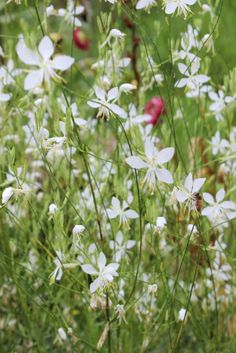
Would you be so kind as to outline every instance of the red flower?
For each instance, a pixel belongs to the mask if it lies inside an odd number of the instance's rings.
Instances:
[[[78,28],[74,31],[73,36],[73,38],[75,46],[80,49],[85,51],[89,50],[90,46],[90,39],[86,38],[85,34],[80,30],[82,29]]]
[[[151,119],[147,121],[147,124],[151,124],[153,125],[157,124],[158,120],[161,115],[165,113],[165,108],[163,99],[160,97],[153,97],[153,98],[149,100],[145,106],[144,111],[145,114],[147,114],[151,115]]]

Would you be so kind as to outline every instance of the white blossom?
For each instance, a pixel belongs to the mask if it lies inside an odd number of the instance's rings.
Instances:
[[[60,79],[60,76],[56,72],[56,70],[63,71],[68,70],[74,62],[74,58],[64,55],[57,55],[52,59],[54,51],[54,47],[52,41],[48,36],[44,36],[40,42],[38,47],[38,51],[34,51],[28,48],[22,38],[19,41],[16,47],[17,53],[21,61],[25,64],[40,67],[36,70],[32,70],[26,77],[24,81],[24,90],[31,90],[39,86],[44,82],[49,85],[52,78],[53,79]]]
[[[104,253],[100,251],[99,257],[98,255],[96,269],[94,265],[90,264],[85,264],[81,266],[83,271],[88,274],[92,276],[96,276],[97,277],[90,285],[90,290],[91,294],[92,294],[98,290],[99,288],[103,289],[106,285],[112,282],[114,277],[118,276],[117,269],[119,268],[119,264],[115,263],[113,263],[106,265],[106,257]]]

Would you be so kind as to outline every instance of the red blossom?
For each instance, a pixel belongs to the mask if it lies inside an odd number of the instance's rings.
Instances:
[[[147,124],[151,124],[153,125],[157,124],[158,121],[160,116],[165,113],[165,107],[163,99],[160,97],[153,97],[147,102],[144,109],[144,113],[147,114],[151,115],[151,118],[148,122],[147,120]]]

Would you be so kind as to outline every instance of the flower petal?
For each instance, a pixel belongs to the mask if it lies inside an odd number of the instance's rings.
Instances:
[[[92,265],[88,264],[85,264],[81,266],[83,271],[88,274],[93,275],[97,275],[97,271],[96,270]]]
[[[157,179],[163,182],[168,184],[172,184],[173,182],[173,178],[170,172],[166,169],[162,169],[156,168],[156,173]]]
[[[70,68],[74,62],[75,61],[72,57],[64,55],[56,55],[52,62],[52,67],[55,69],[62,71],[64,71]]]
[[[157,155],[157,162],[158,164],[162,164],[166,163],[173,157],[175,150],[174,148],[170,147],[171,148],[166,148],[160,151]]]
[[[38,54],[32,50],[28,48],[27,47],[23,39],[20,39],[16,47],[16,51],[19,58],[22,62],[28,65],[34,65],[39,66],[40,62],[40,60]]]
[[[148,166],[146,162],[145,162],[140,158],[135,156],[132,156],[125,159],[125,160],[127,164],[131,167],[135,169],[140,169],[149,167]]]
[[[40,53],[42,57],[45,62],[48,61],[53,54],[54,52],[54,48],[53,44],[51,40],[48,36],[44,36],[40,42],[38,47],[39,53]]]
[[[26,77],[24,81],[24,89],[27,90],[32,90],[32,89],[41,85],[43,81],[43,77],[44,73],[43,69],[38,70],[34,71],[33,71],[29,73]]]

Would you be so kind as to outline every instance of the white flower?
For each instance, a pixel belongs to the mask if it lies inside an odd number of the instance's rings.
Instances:
[[[226,96],[222,90],[220,90],[216,93],[212,91],[209,92],[209,98],[214,102],[210,105],[209,109],[213,112],[214,112],[216,116],[216,120],[219,121],[223,120],[223,118],[222,113],[225,108],[227,104],[231,103],[235,98],[236,97]]]
[[[53,203],[49,205],[49,213],[52,217],[58,209],[58,207]]]
[[[114,197],[112,197],[112,207],[107,209],[106,210],[107,213],[109,218],[112,219],[119,217],[120,219],[120,225],[124,224],[127,225],[128,225],[129,218],[130,219],[135,219],[139,217],[139,215],[133,210],[129,209],[129,204],[125,201],[121,204],[120,200],[118,198]]]
[[[82,225],[75,225],[72,231],[72,234],[75,235],[81,234],[85,229],[86,228]]]
[[[135,169],[148,169],[144,180],[149,186],[152,192],[154,190],[156,183],[156,179],[165,183],[172,184],[173,180],[172,176],[167,169],[163,168],[163,164],[164,164],[170,161],[174,154],[174,148],[169,147],[159,151],[156,149],[151,139],[152,138],[147,138],[145,142],[145,156],[142,160],[140,157],[134,156],[129,157],[125,160],[128,165]]]
[[[166,221],[165,217],[157,217],[156,222],[156,227],[158,231],[162,230],[166,225],[167,222]]]
[[[124,257],[126,254],[126,250],[128,250],[134,247],[136,243],[136,241],[132,240],[124,241],[124,237],[122,232],[120,231],[116,234],[115,241],[111,240],[109,243],[110,250],[111,249],[115,251],[114,258],[114,259],[116,262],[120,262],[123,256]]]
[[[220,133],[218,130],[215,135],[215,136],[212,137],[211,144],[212,150],[212,154],[215,155],[219,153],[224,153],[227,148],[231,146],[230,145],[229,141],[225,140],[226,139],[221,139]]]
[[[205,83],[210,79],[207,75],[197,74],[200,68],[200,62],[198,58],[191,63],[190,70],[190,72],[187,66],[187,65],[180,63],[178,65],[179,71],[187,77],[185,77],[177,81],[175,85],[176,87],[181,88],[186,86],[190,89],[195,89],[196,87]]]
[[[196,210],[196,208],[197,194],[205,182],[206,178],[198,178],[194,180],[192,176],[192,173],[189,173],[185,180],[184,184],[181,188],[180,186],[179,189],[175,194],[176,198],[179,203],[185,203],[189,210]]]
[[[108,265],[106,265],[106,257],[104,253],[102,252],[101,251],[97,260],[97,270],[93,265],[89,264],[85,264],[81,266],[83,271],[88,274],[93,276],[97,276],[97,277],[90,285],[90,292],[93,293],[97,291],[97,289],[101,288],[101,289],[105,287],[105,286],[113,281],[113,277],[114,277],[118,276],[117,269],[119,268],[119,264],[115,263],[112,263]]]
[[[52,60],[51,58],[54,52],[54,48],[53,44],[51,40],[48,36],[44,36],[40,42],[38,48],[38,52],[30,49],[25,45],[24,39],[20,39],[16,47],[17,53],[21,61],[27,65],[39,66],[39,69],[31,71],[26,77],[24,81],[24,86],[25,90],[31,90],[39,86],[44,82],[50,84],[50,79],[60,79],[60,77],[56,74],[55,70],[65,71],[65,70],[69,69],[74,62],[74,58],[64,55],[56,55]]]
[[[213,197],[210,193],[203,193],[203,199],[211,206],[208,206],[202,210],[202,215],[207,216],[210,221],[214,224],[218,224],[225,221],[233,219],[236,217],[236,205],[234,202],[230,201],[223,201],[223,200],[225,196],[225,191],[224,189],[220,189],[216,194],[216,202]]]
[[[96,98],[92,100],[87,101],[87,103],[90,107],[94,108],[99,109],[98,112],[97,117],[106,117],[108,120],[111,112],[117,115],[122,118],[126,118],[127,117],[127,113],[121,108],[116,104],[112,102],[118,99],[119,95],[120,95],[118,87],[115,87],[111,89],[110,89],[107,94],[102,88],[96,87],[95,88],[95,92]]]
[[[5,189],[4,190],[2,194],[2,203],[3,205],[6,204],[13,195],[14,193],[14,188],[12,187],[8,187]]]
[[[101,48],[102,48],[106,45],[108,44],[111,45],[111,40],[112,38],[116,40],[120,40],[124,38],[125,35],[126,34],[117,29],[111,29],[111,30],[106,39],[102,44],[100,47]]]
[[[58,98],[58,102],[64,114],[66,115],[68,111],[71,112],[72,115],[74,119],[75,124],[78,126],[82,127],[86,125],[87,125],[87,121],[81,118],[80,117],[80,116],[77,105],[76,103],[72,103],[68,108],[67,105],[63,103],[62,99]]]
[[[82,25],[80,20],[76,17],[84,12],[84,6],[78,5],[80,6],[75,6],[75,4],[73,0],[68,0],[67,3],[67,9],[61,8],[58,10],[58,16],[64,17],[65,21],[75,26],[75,27],[79,27]]]
[[[61,340],[65,341],[66,339],[67,341],[67,335],[65,331],[61,326],[58,330],[58,334]]]
[[[156,5],[156,0],[138,0],[136,5],[136,9],[138,10],[143,9],[149,10],[152,6]]]
[[[186,309],[182,308],[181,308],[178,314],[178,320],[180,321],[184,321],[187,314],[187,313]]]
[[[173,14],[177,9],[178,14],[182,14],[186,17],[189,11],[190,11],[189,6],[194,4],[198,1],[196,0],[165,0],[165,13],[168,14]]]
[[[62,277],[63,273],[63,269],[72,269],[79,265],[79,263],[66,263],[66,258],[62,251],[61,250],[57,250],[56,253],[57,257],[54,259],[54,263],[56,266],[55,270],[49,275],[49,280],[51,285],[52,284],[56,282],[54,281],[60,281]]]

